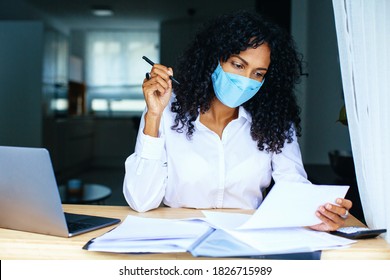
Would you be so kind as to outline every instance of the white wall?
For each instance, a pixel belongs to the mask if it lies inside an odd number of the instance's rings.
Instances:
[[[29,146],[41,146],[42,142],[42,107],[41,103],[42,91],[42,65],[43,43],[43,24],[39,22],[29,21],[0,21],[0,131],[0,145]]]

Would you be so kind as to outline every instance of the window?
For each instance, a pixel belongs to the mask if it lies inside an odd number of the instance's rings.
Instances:
[[[86,79],[88,90],[88,103],[89,110],[98,115],[127,115],[142,111],[145,106],[144,103],[141,86],[146,72],[150,71],[151,66],[142,59],[144,55],[155,61],[159,61],[159,35],[158,31],[136,31],[102,32],[92,31],[87,34],[86,43]]]

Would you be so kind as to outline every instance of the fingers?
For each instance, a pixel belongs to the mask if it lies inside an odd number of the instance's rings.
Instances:
[[[155,64],[151,70],[150,73],[150,79],[157,78],[155,77],[160,78],[167,83],[170,81],[170,76],[174,75],[173,74],[172,68],[167,67],[159,64]]]
[[[330,204],[326,204],[325,206],[321,206],[316,213],[317,217],[323,222],[324,226],[322,226],[326,228],[326,231],[331,231],[336,230],[340,227],[344,226],[345,222],[345,218],[344,220],[339,213],[340,211],[337,206]],[[343,216],[345,213],[345,209],[342,214]]]
[[[353,205],[352,201],[351,201],[347,199],[338,198],[336,201],[337,204],[347,210],[350,210],[351,209]]]
[[[144,79],[143,87],[144,93],[155,93],[162,94],[172,89],[172,83],[169,77],[173,75],[173,73],[172,69],[159,64],[155,64],[151,70],[151,71],[146,79]]]
[[[321,223],[310,227],[310,228],[315,230],[322,231],[332,231],[336,230],[344,225],[344,221],[340,220],[338,223],[324,215],[319,211],[317,211],[316,214],[318,218],[323,222]]]
[[[149,74],[148,72],[145,79],[144,79],[142,87],[149,115],[157,116],[161,116],[163,111],[169,102],[171,96],[172,90],[172,82],[169,77],[174,74],[173,73],[172,69],[167,67],[160,64],[154,64]]]
[[[323,231],[333,231],[345,225],[346,213],[347,215],[352,206],[352,202],[346,199],[338,198],[336,201],[337,205],[329,203],[323,206],[320,206],[316,214],[318,218],[323,222],[310,228]]]
[[[345,216],[348,212],[349,208],[341,207],[337,205],[334,205],[329,203],[324,206],[322,206],[322,208],[326,208],[327,212],[325,213],[329,215],[327,216],[331,216],[337,218],[341,218],[345,219]],[[321,207],[320,208],[321,210]]]
[[[159,94],[163,94],[170,90],[172,88],[172,84],[170,80],[166,81],[162,77],[158,76],[154,76],[153,78],[152,75],[150,79],[144,79],[143,88],[144,93],[147,94],[155,93]]]

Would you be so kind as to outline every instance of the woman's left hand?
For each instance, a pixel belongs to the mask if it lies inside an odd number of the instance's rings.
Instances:
[[[314,230],[323,231],[333,231],[339,228],[344,226],[345,221],[352,206],[352,202],[347,199],[338,198],[336,201],[337,205],[328,203],[319,207],[319,208],[316,212],[317,217],[322,221],[322,223],[309,227]]]

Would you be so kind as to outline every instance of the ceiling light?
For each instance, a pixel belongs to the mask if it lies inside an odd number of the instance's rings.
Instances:
[[[106,6],[93,6],[91,10],[93,15],[98,16],[111,16],[113,15],[113,11],[110,7]]]

